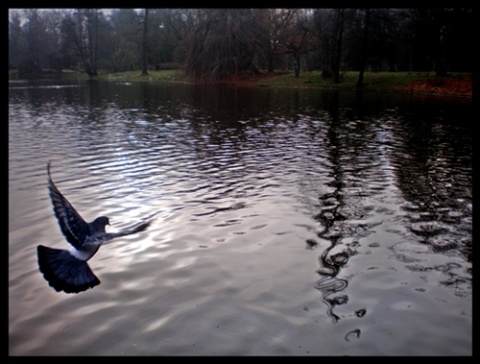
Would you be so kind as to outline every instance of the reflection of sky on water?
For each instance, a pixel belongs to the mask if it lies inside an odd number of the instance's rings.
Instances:
[[[399,325],[404,312],[437,325],[425,309],[430,305],[437,312],[448,312],[453,301],[464,311],[459,323],[468,318],[471,289],[471,136],[466,125],[452,124],[449,106],[442,106],[442,113],[425,105],[432,115],[420,110],[412,112],[409,104],[390,100],[388,95],[359,99],[322,91],[215,88],[115,85],[94,82],[78,88],[18,89],[10,97],[9,160],[11,265],[13,297],[22,297],[22,292],[44,292],[37,278],[29,245],[34,240],[50,241],[60,248],[64,243],[52,218],[45,186],[45,162],[51,158],[55,182],[87,220],[104,213],[113,216],[110,231],[121,230],[140,220],[154,217],[154,222],[147,232],[107,244],[92,260],[103,284],[89,296],[94,302],[82,311],[73,307],[73,316],[86,313],[86,323],[95,316],[95,307],[105,309],[102,298],[126,308],[127,317],[117,308],[103,314],[104,320],[112,320],[101,329],[123,332],[125,322],[143,335],[146,342],[167,331],[171,335],[193,335],[182,331],[187,319],[222,342],[228,333],[246,348],[275,347],[275,339],[286,349],[294,339],[280,322],[295,322],[296,330],[311,329],[310,337],[329,337],[328,348],[345,351],[342,344],[367,343],[376,347],[361,354],[379,352],[373,340],[390,321]],[[55,303],[56,312],[67,312],[67,306],[58,298],[38,295]],[[245,340],[259,331],[255,345],[247,346]],[[407,348],[407,342],[396,331],[396,344]],[[320,353],[321,344],[311,342],[310,353]],[[272,327],[280,333],[271,343],[267,340]],[[32,271],[19,273],[25,262],[32,262]],[[199,350],[200,335],[196,345],[183,350],[195,354]],[[12,319],[13,331],[18,333],[22,320]],[[444,321],[456,320],[456,307]],[[258,321],[279,322],[259,328]],[[333,322],[336,329],[325,329],[324,324]],[[128,320],[128,315],[140,318],[135,323]],[[396,353],[393,343],[384,346]],[[407,324],[417,329],[420,323]]]

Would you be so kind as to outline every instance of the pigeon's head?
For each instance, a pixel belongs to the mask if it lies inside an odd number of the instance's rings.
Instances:
[[[110,225],[109,220],[109,218],[105,216],[99,216],[101,217],[97,217],[92,223],[93,227],[94,226],[96,231],[100,231],[105,232],[105,227],[106,225]]]

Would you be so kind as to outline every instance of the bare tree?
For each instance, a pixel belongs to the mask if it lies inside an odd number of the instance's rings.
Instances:
[[[23,60],[21,63],[21,71],[25,73],[40,73],[43,67],[44,59],[43,47],[45,44],[45,28],[42,20],[41,15],[37,9],[29,9],[24,11],[23,15],[25,19],[23,38],[24,42],[23,55]]]
[[[114,10],[110,14],[109,19],[112,29],[106,48],[109,56],[107,64],[114,72],[137,69],[142,67],[141,62],[141,54],[142,50],[141,37],[143,16],[133,9],[127,9],[123,8]]]
[[[258,28],[257,18],[253,16],[250,9],[205,9],[204,18],[195,28],[190,37],[186,66],[187,73],[195,78],[208,79],[218,79],[228,75],[235,74],[241,71],[253,70],[255,49],[258,45],[255,35]]]
[[[98,44],[98,9],[85,9],[86,26],[87,38],[87,49],[89,72],[86,72],[91,76],[97,76]]]
[[[356,86],[358,88],[363,88],[363,82],[365,69],[367,61],[368,53],[367,55],[368,49],[368,38],[370,19],[370,9],[366,8],[364,12],[363,36],[363,40],[362,51],[360,57],[361,59],[360,64],[359,77]]]
[[[334,29],[334,9],[316,9],[314,12],[314,22],[316,30],[318,49],[318,55],[321,66],[322,74],[322,78],[327,79],[333,77],[333,69]]]
[[[335,12],[336,17],[335,28],[334,56],[333,61],[333,79],[334,83],[340,83],[340,76],[341,60],[342,48],[343,34],[345,18],[345,9],[336,9]]]
[[[148,75],[147,66],[147,41],[148,21],[148,16],[149,10],[147,7],[144,11],[143,27],[142,40],[142,71],[141,75],[144,76],[144,75]]]
[[[21,63],[24,58],[23,51],[25,47],[24,44],[24,32],[23,32],[21,15],[19,11],[10,11],[9,18],[9,40],[8,44],[9,68],[17,70],[21,68]]]
[[[314,38],[312,28],[312,18],[307,9],[305,10],[296,9],[293,15],[293,20],[290,25],[283,34],[283,42],[287,54],[292,54],[294,61],[294,67],[295,77],[299,77],[301,62],[301,56],[308,53],[314,49]]]
[[[91,77],[98,75],[97,64],[99,56],[99,36],[100,22],[103,21],[103,16],[99,13],[98,9],[77,9],[73,15],[68,15],[62,22],[63,43],[65,49],[72,48],[74,53],[81,65],[83,70]]]
[[[370,9],[325,9],[148,9],[144,12],[133,9],[115,9],[108,12],[97,9],[57,10],[9,9],[9,68],[15,68],[22,74],[34,74],[48,69],[79,68],[91,76],[95,76],[99,69],[112,69],[116,71],[139,69],[146,72],[148,64],[175,63],[184,65],[188,74],[194,77],[215,79],[234,73],[267,69],[272,72],[276,67],[284,67],[287,59],[297,61],[296,75],[308,61],[311,69],[320,68],[323,76],[340,83],[340,68],[359,71],[358,87],[363,84],[363,71],[400,70],[436,71],[440,75],[453,71],[471,72],[474,64],[475,35],[472,8]]]
[[[291,27],[295,17],[296,9],[256,9],[259,18],[262,47],[264,58],[268,72],[273,72],[275,67],[275,63],[281,61],[283,55],[286,53],[284,40],[286,31]]]

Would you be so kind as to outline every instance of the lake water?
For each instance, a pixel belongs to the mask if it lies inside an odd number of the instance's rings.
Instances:
[[[470,100],[371,92],[361,94],[314,89],[282,89],[175,84],[41,81],[9,83],[8,157],[9,161],[9,355],[364,355],[472,355],[472,158],[473,108]],[[110,241],[88,263],[102,284],[79,294],[56,293],[38,272],[36,246],[40,244],[56,248],[69,248],[58,226],[48,195],[46,165],[51,159],[54,182],[87,221],[104,214],[112,219],[107,231],[118,231],[155,216],[148,231]]]

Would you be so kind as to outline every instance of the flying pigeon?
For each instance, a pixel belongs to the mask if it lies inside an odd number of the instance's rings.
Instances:
[[[56,249],[38,245],[37,250],[39,269],[52,288],[59,292],[63,291],[67,293],[78,293],[94,287],[100,284],[100,280],[94,274],[86,262],[93,257],[103,243],[112,239],[144,231],[149,225],[151,221],[143,223],[134,228],[115,233],[106,233],[105,226],[109,224],[109,217],[101,216],[89,223],[85,221],[70,203],[56,187],[50,175],[50,161],[47,165],[49,195],[53,205],[53,210],[59,224],[60,228],[66,239],[72,246],[70,250]]]

